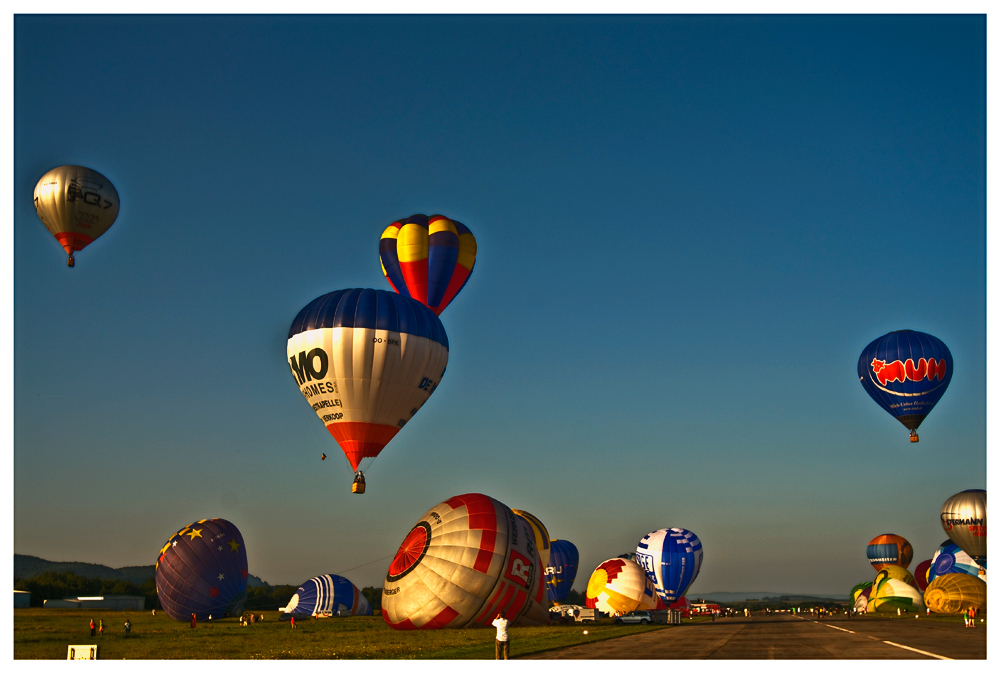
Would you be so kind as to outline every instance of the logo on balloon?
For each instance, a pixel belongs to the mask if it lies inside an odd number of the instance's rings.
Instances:
[[[512,548],[511,556],[506,573],[506,578],[528,590],[531,583],[533,563],[528,559]]]
[[[916,382],[935,379],[944,380],[947,368],[947,363],[943,358],[936,360],[932,358],[928,359],[920,358],[915,366],[912,359],[907,359],[905,363],[900,360],[896,360],[887,364],[884,360],[872,359],[871,366],[879,382],[883,385],[895,381],[904,382],[908,380]]]

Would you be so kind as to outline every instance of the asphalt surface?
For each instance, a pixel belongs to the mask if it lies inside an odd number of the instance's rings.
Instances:
[[[959,622],[941,622],[924,619],[899,619],[870,615],[849,619],[844,615],[817,620],[808,616],[777,615],[765,616],[757,614],[752,617],[723,618],[713,622],[700,622],[643,633],[640,625],[636,625],[637,635],[556,650],[523,657],[527,659],[904,659],[986,659],[986,630],[984,623],[971,630]]]

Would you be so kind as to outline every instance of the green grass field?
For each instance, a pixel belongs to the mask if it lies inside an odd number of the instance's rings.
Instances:
[[[470,629],[423,631],[397,631],[386,625],[380,617],[357,617],[297,620],[297,628],[292,631],[289,622],[278,622],[278,612],[265,612],[265,621],[244,627],[234,618],[199,624],[195,630],[186,622],[176,622],[160,611],[155,618],[148,612],[93,611],[30,608],[14,610],[14,659],[65,659],[68,645],[99,644],[101,659],[492,659],[494,655],[495,629]],[[599,624],[511,628],[511,658],[556,648],[636,634],[646,630],[677,627],[650,625],[615,626],[608,619]],[[105,621],[105,636],[89,636],[89,619]],[[132,621],[132,636],[125,637],[123,624],[127,617]]]

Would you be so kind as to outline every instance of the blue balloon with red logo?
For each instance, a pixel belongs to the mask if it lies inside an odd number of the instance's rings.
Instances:
[[[248,575],[247,555],[243,537],[235,525],[223,519],[216,518],[197,521],[183,528],[172,536],[161,549],[155,567],[154,575],[159,603],[169,616],[176,620],[187,621],[194,615],[198,621],[221,618],[241,614],[247,597]]]
[[[950,351],[942,341],[931,335],[913,330],[902,330],[888,333],[872,341],[862,352],[858,362],[858,373],[861,384],[874,401],[911,431],[911,442],[919,441],[916,430],[941,398],[950,383],[953,372],[953,360]]]
[[[545,570],[547,594],[550,602],[555,603],[560,603],[565,600],[574,583],[579,564],[579,551],[573,543],[566,540],[551,540],[548,565]]]

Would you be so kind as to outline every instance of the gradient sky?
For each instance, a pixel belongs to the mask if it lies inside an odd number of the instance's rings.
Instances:
[[[986,486],[986,19],[980,16],[19,16],[14,17],[13,541],[16,553],[118,566],[151,564],[166,538],[192,520],[218,516],[236,522],[246,540],[251,572],[275,585],[332,572],[378,587],[401,540],[425,511],[454,494],[479,491],[542,518],[552,536],[573,541],[581,551],[578,591],[599,562],[627,551],[649,530],[679,525],[701,537],[706,559],[690,595],[723,590],[842,594],[874,574],[865,556],[868,539],[889,531],[909,538],[919,563],[944,539],[937,512],[953,492]],[[373,464],[364,497],[350,494],[351,469],[293,381],[284,353],[288,326],[300,308],[320,294],[347,287],[389,288],[378,265],[378,237],[390,221],[416,213],[444,213],[469,225],[479,243],[472,280],[442,316],[451,344],[448,372],[430,400]],[[956,364],[951,386],[910,445],[905,428],[868,399],[854,372],[862,347],[889,330],[930,332],[948,344]],[[33,212],[32,189],[42,173],[64,163],[93,167],[115,183],[123,203],[116,225],[67,268],[64,253]]]

